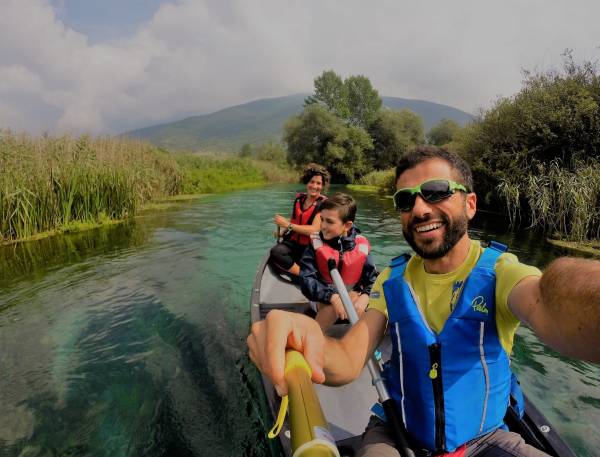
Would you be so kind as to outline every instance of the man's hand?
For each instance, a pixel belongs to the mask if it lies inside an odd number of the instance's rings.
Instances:
[[[336,293],[331,296],[330,302],[338,318],[344,320],[344,319],[348,319],[343,303],[340,296]]]
[[[287,395],[287,385],[284,378],[285,348],[291,348],[296,349],[303,354],[312,370],[312,381],[322,384],[325,380],[323,369],[325,337],[315,320],[301,314],[274,310],[269,312],[266,318],[252,325],[251,332],[247,339],[250,358],[258,368],[262,372],[270,379],[279,395]]]

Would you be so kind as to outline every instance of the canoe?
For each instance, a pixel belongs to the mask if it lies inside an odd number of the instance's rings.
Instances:
[[[342,456],[354,456],[360,444],[361,436],[371,415],[370,409],[377,400],[377,394],[373,386],[367,369],[365,368],[358,379],[350,384],[339,387],[315,386],[321,405],[331,433]],[[264,318],[270,310],[277,309],[307,314],[311,313],[310,304],[294,282],[283,277],[268,264],[268,255],[261,262],[257,270],[252,289],[250,303],[252,324]],[[525,395],[525,416],[521,419],[509,409],[505,421],[510,430],[518,433],[531,445],[555,457],[575,457],[574,453],[549,422]],[[268,378],[263,375],[262,381],[273,422],[279,410],[280,400]],[[285,457],[291,456],[290,430],[286,421],[279,436]],[[332,336],[342,336],[348,328],[348,324],[336,324],[327,332]],[[391,341],[386,337],[379,348],[384,360],[391,354]]]

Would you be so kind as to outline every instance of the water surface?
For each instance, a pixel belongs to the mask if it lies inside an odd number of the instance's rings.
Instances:
[[[246,358],[245,340],[249,323],[249,294],[256,267],[272,242],[272,217],[275,211],[289,214],[294,187],[281,186],[202,198],[165,211],[141,217],[131,223],[1,248],[0,256],[0,456],[274,456],[278,450],[264,438],[269,424],[257,374]],[[600,440],[596,432],[600,419],[600,367],[562,357],[543,346],[527,328],[518,330],[513,364],[528,394],[581,456],[597,456]],[[357,224],[370,239],[377,265],[384,266],[388,259],[407,249],[389,199],[368,193],[355,193],[359,206]],[[529,232],[513,233],[500,221],[484,215],[474,222],[473,237],[507,242],[522,260],[542,267],[563,251],[546,244],[540,236]]]

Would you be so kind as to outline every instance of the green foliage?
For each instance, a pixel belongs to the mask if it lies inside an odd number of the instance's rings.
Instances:
[[[449,119],[444,118],[437,124],[431,128],[427,134],[427,139],[429,143],[438,146],[443,146],[451,143],[461,129],[461,127],[456,121]]]
[[[512,221],[519,219],[522,206],[529,208],[529,219],[532,226],[540,227],[554,235],[574,241],[582,241],[588,239],[600,239],[600,161],[594,160],[586,164],[580,163],[571,171],[562,167],[559,161],[554,161],[547,165],[541,163],[537,165],[537,173],[530,173],[524,181],[516,182],[505,179],[498,185],[499,195],[506,201]]]
[[[567,52],[563,70],[536,74],[526,74],[523,87],[515,96],[498,100],[494,106],[477,120],[459,133],[453,142],[457,149],[472,165],[477,189],[486,204],[504,204],[514,220],[522,218],[536,226],[555,231],[574,239],[598,234],[598,220],[593,208],[597,208],[599,203],[593,196],[583,196],[584,190],[596,188],[595,180],[600,180],[600,175],[590,172],[600,159],[600,76],[592,63],[575,64]],[[550,199],[559,197],[555,190],[562,195],[570,195],[570,202],[576,203],[578,209],[567,206],[559,208],[550,203]],[[562,217],[573,218],[571,222],[555,224],[548,222],[554,217],[554,211]],[[579,222],[580,209],[587,213],[590,223]],[[587,183],[585,187],[572,185],[583,180]],[[540,189],[548,190],[548,194],[540,193]]]
[[[322,163],[331,171],[334,181],[353,182],[373,169],[383,169],[395,166],[399,158],[413,147],[424,142],[424,130],[422,121],[418,115],[407,109],[399,111],[381,110],[382,100],[366,76],[351,76],[344,80],[332,70],[324,72],[315,79],[315,94],[306,99],[303,113],[290,118],[284,127],[284,140],[288,149],[288,161],[297,167],[310,162]]]
[[[327,167],[335,181],[352,182],[367,171],[365,152],[372,148],[372,142],[366,131],[362,128],[346,124],[325,108],[317,104],[307,105],[302,114],[290,118],[284,127],[284,141],[287,145],[289,162],[298,167],[310,162],[317,162]]]
[[[94,139],[87,136],[54,138],[47,136],[32,138],[25,135],[17,136],[8,131],[0,131],[0,236],[0,241],[22,239],[43,232],[92,225],[134,216],[142,205],[151,200],[184,193],[217,192],[259,185],[269,182],[297,182],[297,173],[280,164],[284,159],[282,148],[279,144],[265,145],[265,162],[234,157],[218,157],[191,155],[173,155],[142,142],[125,139],[105,138]]]
[[[238,155],[239,155],[240,158],[248,158],[252,156],[252,148],[250,144],[249,143],[245,143],[241,148]]]
[[[315,104],[320,104],[340,119],[350,124],[367,129],[376,118],[382,106],[382,101],[376,89],[374,89],[369,79],[363,75],[351,76],[344,80],[333,71],[329,70],[324,72],[314,80],[315,93],[305,99],[305,107]]]
[[[257,147],[254,156],[258,160],[263,161],[267,161],[283,165],[286,163],[286,152],[283,146],[279,143],[272,142],[268,142]]]
[[[68,136],[57,138],[46,136],[39,138],[31,138],[25,135],[17,136],[8,131],[1,131],[0,137],[0,241],[28,237],[37,233],[71,225],[75,222],[101,222],[107,219],[120,219],[134,215],[140,204],[158,196],[173,195],[181,190],[182,183],[180,171],[172,158],[147,144],[136,141],[103,138],[95,139],[85,136],[76,139]]]
[[[424,132],[422,120],[417,114],[407,109],[397,111],[385,110],[380,112],[375,120],[371,125],[369,132],[372,138],[374,147],[368,156],[372,166],[376,169],[379,170],[395,166],[401,156],[405,154],[407,151],[424,142]]]
[[[249,159],[230,157],[225,158],[214,156],[192,155],[177,155],[176,159],[182,170],[183,176],[183,193],[189,194],[222,192],[250,187],[265,184],[266,180],[259,168],[255,166],[253,161]]]
[[[344,83],[347,89],[349,116],[350,123],[367,130],[377,116],[382,106],[382,101],[376,89],[373,88],[369,79],[364,76],[361,75],[357,76],[351,76],[346,79]]]
[[[322,73],[319,77],[315,78],[314,83],[315,93],[305,99],[305,106],[317,103],[321,103],[331,112],[340,118],[347,119],[350,113],[348,105],[348,89],[341,77],[331,70]]]
[[[374,186],[379,188],[383,192],[390,195],[394,194],[396,190],[395,175],[395,167],[389,169],[372,171],[361,178],[359,181],[360,184],[368,186]]]

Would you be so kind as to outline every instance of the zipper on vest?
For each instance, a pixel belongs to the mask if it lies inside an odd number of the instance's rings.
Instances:
[[[446,444],[445,439],[445,421],[444,398],[441,370],[441,346],[438,342],[428,346],[431,366],[429,374],[432,384],[434,401],[435,415],[435,444],[436,452],[441,452],[445,451]]]

